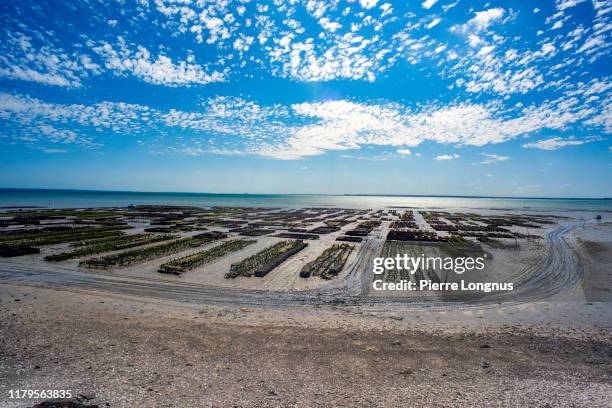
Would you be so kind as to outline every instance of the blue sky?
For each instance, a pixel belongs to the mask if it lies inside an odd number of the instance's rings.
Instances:
[[[84,1],[3,1],[0,6],[0,187],[76,188],[169,191],[279,193],[365,193],[588,197],[612,196],[612,182],[610,48],[612,1],[560,0],[546,2],[439,0],[389,2],[372,0],[338,1],[230,1],[164,0]]]

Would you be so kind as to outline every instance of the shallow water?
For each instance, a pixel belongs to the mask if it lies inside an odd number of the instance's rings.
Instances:
[[[35,206],[54,208],[108,207],[144,204],[172,205],[265,207],[286,207],[293,208],[316,207],[373,208],[387,207],[444,208],[467,209],[484,209],[544,211],[589,211],[612,212],[612,199],[567,199],[545,198],[506,198],[472,197],[410,196],[372,196],[326,195],[240,194],[176,193],[124,192],[68,190],[37,190],[3,189],[0,193],[0,207],[21,206]]]

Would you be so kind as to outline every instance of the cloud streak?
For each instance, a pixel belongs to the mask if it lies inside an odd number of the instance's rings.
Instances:
[[[435,157],[435,160],[438,161],[446,161],[455,160],[460,158],[460,155],[458,154],[442,154],[444,155],[439,155]]]
[[[367,146],[395,147],[399,155],[410,155],[409,149],[425,142],[456,146],[482,146],[498,144],[544,129],[563,129],[572,124],[593,119],[600,113],[587,105],[581,105],[572,97],[522,109],[518,115],[512,115],[491,105],[463,103],[447,106],[431,105],[415,109],[396,103],[362,103],[346,100],[332,100],[285,105],[263,105],[241,98],[216,97],[206,100],[198,111],[161,110],[142,105],[104,102],[91,105],[75,104],[68,105],[49,103],[24,95],[0,94],[0,118],[14,124],[15,137],[32,124],[47,141],[70,143],[92,143],[91,133],[165,134],[177,129],[199,142],[203,149],[191,151],[190,155],[207,152],[213,149],[258,155],[284,160],[290,160],[319,155],[332,151],[352,150]],[[583,144],[580,140],[553,138],[523,145],[529,147],[552,150],[565,146]],[[483,165],[508,160],[506,156],[484,153]]]
[[[582,140],[568,139],[563,139],[559,137],[555,137],[553,138],[545,139],[534,142],[527,143],[522,145],[523,147],[528,148],[532,148],[551,151],[553,150],[557,150],[564,147],[571,146],[579,146],[587,142]]]
[[[498,154],[485,153],[481,153],[481,155],[486,158],[479,163],[481,164],[485,164],[485,165],[506,161],[510,159],[510,158],[506,156],[496,155]]]

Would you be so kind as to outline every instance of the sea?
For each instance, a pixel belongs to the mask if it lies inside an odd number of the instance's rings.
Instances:
[[[131,205],[176,205],[206,207],[215,206],[292,208],[318,207],[369,208],[373,209],[387,207],[430,209],[479,209],[521,211],[565,211],[612,212],[612,199],[560,198],[523,198],[501,197],[447,196],[393,195],[334,195],[312,194],[237,194],[142,192],[113,191],[72,190],[20,189],[0,189],[0,211],[29,207],[59,208],[123,207]]]

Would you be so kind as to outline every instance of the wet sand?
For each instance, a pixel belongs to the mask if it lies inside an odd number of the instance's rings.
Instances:
[[[585,273],[584,288],[586,299],[590,301],[599,301],[612,302],[612,237],[610,233],[612,229],[612,222],[598,224],[588,228],[581,229],[575,234],[576,238],[575,245],[579,247],[579,251],[582,255],[582,262],[585,266]]]

